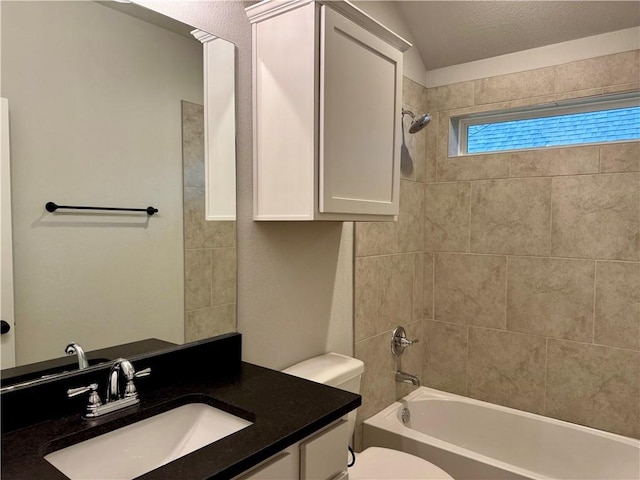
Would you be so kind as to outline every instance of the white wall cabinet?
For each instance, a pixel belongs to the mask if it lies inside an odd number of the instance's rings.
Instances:
[[[355,220],[374,221],[393,220],[399,209],[402,71],[402,53],[411,45],[348,2],[267,0],[246,9],[252,23],[253,43],[254,168],[254,220]]]

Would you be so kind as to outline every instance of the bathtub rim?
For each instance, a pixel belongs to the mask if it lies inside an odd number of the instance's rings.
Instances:
[[[552,478],[468,449],[405,426],[399,417],[400,409],[406,406],[404,402],[433,399],[462,402],[521,416],[552,424],[561,425],[593,435],[612,440],[637,448],[640,456],[640,440],[609,432],[521,410],[434,389],[429,387],[422,386],[363,421],[363,444],[365,448],[369,446],[366,441],[366,430],[365,425],[402,436],[418,442],[424,442],[425,437],[429,439],[428,444],[436,448],[451,452],[471,460],[484,463],[526,477],[533,478],[537,480],[552,480]],[[392,425],[393,429],[388,428]]]

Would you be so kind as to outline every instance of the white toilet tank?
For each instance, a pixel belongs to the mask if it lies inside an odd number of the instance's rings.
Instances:
[[[360,388],[360,380],[364,370],[364,363],[358,359],[335,353],[327,353],[304,361],[287,368],[282,372],[292,375],[310,380],[319,383],[342,389],[354,393],[359,394]]]
[[[335,353],[327,353],[304,361],[287,368],[282,372],[295,376],[307,379],[312,381],[358,394],[360,393],[360,383],[361,377],[364,371],[364,363],[358,359]],[[355,428],[356,412],[355,410],[348,414],[347,418],[349,425],[349,438],[352,439]]]

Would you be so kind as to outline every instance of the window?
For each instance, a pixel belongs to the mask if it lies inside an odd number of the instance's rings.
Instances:
[[[566,102],[532,108],[504,111],[497,113],[472,115],[465,117],[452,118],[452,127],[454,135],[457,139],[457,155],[498,152],[516,150],[634,140],[640,139],[640,95],[635,94],[603,97],[587,100]]]

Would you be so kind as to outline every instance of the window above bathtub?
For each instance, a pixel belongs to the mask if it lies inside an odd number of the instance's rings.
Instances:
[[[451,118],[451,141],[450,156],[457,156],[554,147],[628,141],[640,139],[640,93],[613,95],[566,101],[543,105],[456,117]]]

